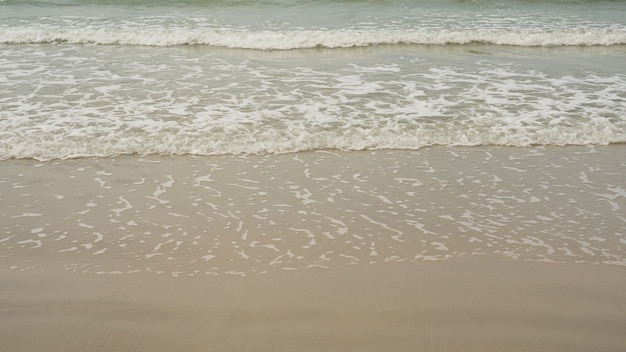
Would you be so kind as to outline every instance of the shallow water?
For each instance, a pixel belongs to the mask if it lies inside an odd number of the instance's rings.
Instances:
[[[290,153],[311,150],[414,149],[434,145],[458,146],[487,145],[503,146],[607,144],[626,142],[626,74],[623,63],[626,52],[626,23],[622,15],[626,3],[597,1],[441,1],[420,2],[386,1],[213,1],[209,2],[115,1],[0,1],[0,159],[31,158],[43,160],[127,154],[201,155]]]
[[[625,218],[626,196],[622,173],[624,166],[622,146],[601,147],[533,148],[436,148],[417,151],[340,152],[324,151],[277,156],[143,157],[90,158],[41,163],[5,160],[0,179],[3,223],[0,229],[0,262],[13,270],[45,270],[47,266],[61,266],[73,271],[98,274],[155,273],[174,276],[255,275],[276,271],[434,260],[493,253],[518,259],[558,263],[587,263],[626,266]],[[46,253],[52,254],[53,262],[45,264]]]
[[[346,150],[377,149],[415,149],[432,145],[537,145],[602,144],[626,142],[626,76],[623,71],[624,48],[527,48],[478,45],[458,47],[422,46],[382,46],[367,48],[278,51],[267,52],[238,49],[219,49],[201,46],[174,47],[54,45],[7,45],[0,53],[0,70],[5,78],[1,81],[0,158],[34,158],[42,160],[83,156],[106,156],[122,154],[245,154],[282,153],[331,148]]]

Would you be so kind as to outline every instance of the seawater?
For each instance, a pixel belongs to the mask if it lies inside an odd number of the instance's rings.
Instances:
[[[495,0],[353,1],[270,0],[266,1],[179,1],[67,0],[20,1],[0,0],[0,159],[31,158],[42,160],[127,154],[200,155],[285,153],[322,149],[360,150],[367,149],[416,149],[432,145],[461,146],[486,145],[504,146],[612,144],[626,141],[626,2],[570,0],[538,1]]]

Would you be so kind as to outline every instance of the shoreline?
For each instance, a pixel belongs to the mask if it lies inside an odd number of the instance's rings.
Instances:
[[[192,156],[132,156],[76,159],[48,162],[5,160],[0,175],[3,225],[0,229],[0,267],[18,269],[39,268],[36,261],[47,255],[67,270],[97,273],[157,272],[172,275],[212,276],[218,274],[258,275],[275,270],[296,270],[319,267],[331,268],[357,264],[434,260],[489,253],[521,259],[559,263],[584,263],[626,266],[625,218],[621,214],[626,202],[621,171],[626,166],[622,158],[626,144],[603,147],[499,148],[433,148],[417,151],[312,152],[281,155],[196,157]]]
[[[287,155],[196,157],[125,156],[44,162],[0,160],[0,219],[0,349],[15,351],[168,351],[245,350],[264,351],[311,350],[378,351],[382,350],[483,351],[618,351],[626,345],[621,329],[626,323],[625,304],[626,237],[622,212],[626,207],[623,178],[625,144],[602,147],[497,148],[485,147],[437,147],[416,151],[312,152]]]

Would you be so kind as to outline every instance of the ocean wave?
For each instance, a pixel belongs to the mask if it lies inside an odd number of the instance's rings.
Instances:
[[[57,43],[113,45],[160,46],[203,45],[231,48],[266,50],[286,50],[312,48],[341,48],[396,44],[435,45],[459,45],[475,43],[529,47],[550,46],[606,46],[626,44],[626,28],[590,28],[534,31],[514,30],[478,30],[410,29],[394,30],[368,29],[311,30],[300,29],[275,31],[261,30],[192,28],[52,28],[22,27],[20,28],[0,28],[0,44],[38,44]]]
[[[133,154],[150,155],[254,155],[283,154],[307,151],[332,149],[347,151],[372,150],[413,150],[436,145],[453,147],[472,146],[509,146],[522,147],[535,146],[602,145],[626,143],[626,137],[620,127],[609,124],[601,126],[594,123],[570,128],[532,126],[523,131],[505,126],[461,129],[456,126],[443,126],[399,133],[394,129],[326,131],[290,131],[289,135],[281,131],[271,130],[255,131],[244,128],[214,133],[206,137],[197,133],[168,133],[136,135],[125,133],[110,135],[92,131],[81,136],[64,134],[35,135],[30,133],[6,138],[0,145],[0,160],[19,158],[33,159],[42,161],[86,157],[104,157]]]

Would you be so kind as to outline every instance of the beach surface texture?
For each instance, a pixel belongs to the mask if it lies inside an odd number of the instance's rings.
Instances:
[[[332,351],[626,352],[626,0],[0,0],[0,352]]]
[[[0,175],[2,207],[0,325],[2,350],[18,351],[126,350],[130,351],[205,350],[305,350],[378,351],[382,349],[449,351],[618,351],[626,345],[622,327],[626,325],[624,227],[623,146],[602,147],[536,148],[434,148],[417,151],[336,152],[324,151],[277,156],[147,157],[84,158],[51,162],[5,160]]]

